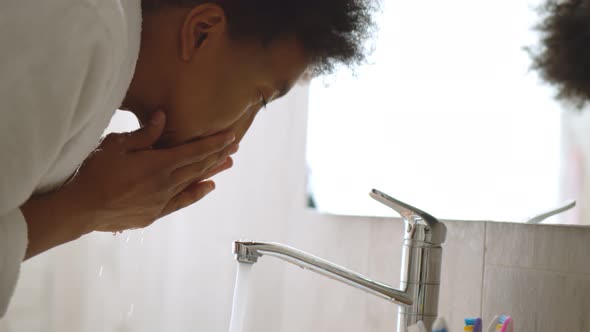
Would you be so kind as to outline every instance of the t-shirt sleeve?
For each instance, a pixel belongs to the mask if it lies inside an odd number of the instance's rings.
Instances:
[[[109,57],[108,47],[109,31],[92,6],[83,3],[39,13],[51,5],[38,6],[38,1],[21,1],[9,0],[0,5],[0,74],[0,288],[0,318],[4,316],[15,288],[27,245],[27,224],[19,207],[30,198],[43,176],[58,157],[61,150],[75,129],[75,125],[89,115],[85,111],[89,105],[96,102],[108,84],[105,80]]]

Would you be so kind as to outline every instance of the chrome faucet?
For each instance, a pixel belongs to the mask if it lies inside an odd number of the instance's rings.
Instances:
[[[400,290],[386,284],[375,281],[365,276],[320,258],[282,244],[275,243],[235,241],[233,250],[237,261],[242,263],[255,264],[262,255],[273,256],[296,265],[350,285],[395,303],[399,304],[397,332],[406,332],[410,326],[422,320],[429,331],[438,314],[438,307],[440,283],[442,256],[442,245],[446,238],[446,226],[431,215],[376,190],[369,193],[373,198],[393,209],[400,214],[405,224],[405,233],[402,253],[401,280]]]

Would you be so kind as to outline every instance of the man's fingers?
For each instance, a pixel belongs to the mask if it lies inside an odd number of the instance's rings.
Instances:
[[[215,188],[215,183],[212,181],[205,181],[203,182],[193,183],[181,192],[172,198],[168,203],[164,209],[160,218],[175,212],[189,206],[202,199],[207,195],[212,192]]]
[[[185,166],[175,170],[171,174],[171,180],[174,185],[179,185],[198,180],[203,180],[207,177],[203,177],[210,169],[218,166],[224,163],[230,155],[235,154],[239,148],[237,144],[232,144],[221,151],[206,158],[205,160]]]
[[[151,147],[156,143],[161,136],[165,126],[165,114],[160,111],[156,111],[152,116],[151,120],[147,125],[140,129],[136,131],[126,134],[124,141],[126,148],[131,151],[142,150],[147,149]]]
[[[210,170],[205,174],[202,177],[202,179],[208,179],[228,169],[232,168],[234,163],[232,158],[228,157],[224,162],[215,167]]]
[[[186,179],[184,182],[180,183],[176,186],[175,192],[178,193],[182,192],[188,185],[195,182],[199,182],[204,181],[211,178],[216,175],[224,171],[233,167],[233,160],[231,157],[227,157],[222,163],[218,163],[212,167],[204,174],[200,175],[194,174]]]
[[[161,151],[164,153],[165,157],[171,164],[170,166],[176,169],[205,160],[208,157],[223,150],[234,142],[236,138],[235,134],[232,132],[225,132],[210,136],[172,148]]]

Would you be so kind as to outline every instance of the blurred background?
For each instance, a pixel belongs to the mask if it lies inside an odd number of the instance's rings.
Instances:
[[[332,77],[312,81],[310,91],[307,156],[310,175],[310,204],[323,212],[345,215],[387,215],[388,211],[364,199],[366,190],[372,186],[413,204],[443,219],[508,221],[521,222],[532,216],[555,207],[567,200],[578,200],[576,209],[548,220],[552,223],[582,224],[589,211],[587,196],[589,123],[587,114],[554,101],[555,90],[543,82],[531,67],[532,60],[528,50],[538,47],[540,36],[534,28],[540,21],[541,0],[484,2],[463,0],[416,2],[382,1],[378,38],[369,46],[375,49],[367,64],[354,71],[342,70]],[[344,178],[347,184],[346,191],[339,187]]]

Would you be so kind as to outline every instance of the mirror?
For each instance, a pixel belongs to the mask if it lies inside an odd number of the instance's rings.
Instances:
[[[584,224],[584,211],[589,208],[584,203],[584,186],[586,158],[590,153],[590,136],[588,115],[566,109],[554,99],[555,91],[541,80],[531,68],[531,59],[525,47],[537,45],[539,37],[533,27],[541,20],[536,8],[543,2],[501,0],[488,2],[459,0],[418,2],[395,0],[383,0],[373,52],[368,63],[352,72],[348,69],[340,70],[327,79],[314,80],[310,86],[307,148],[309,205],[324,213],[354,215],[391,215],[390,211],[373,202],[367,193],[376,188],[442,219],[481,220],[521,222],[558,206],[566,200],[577,200],[579,206],[544,222]]]

